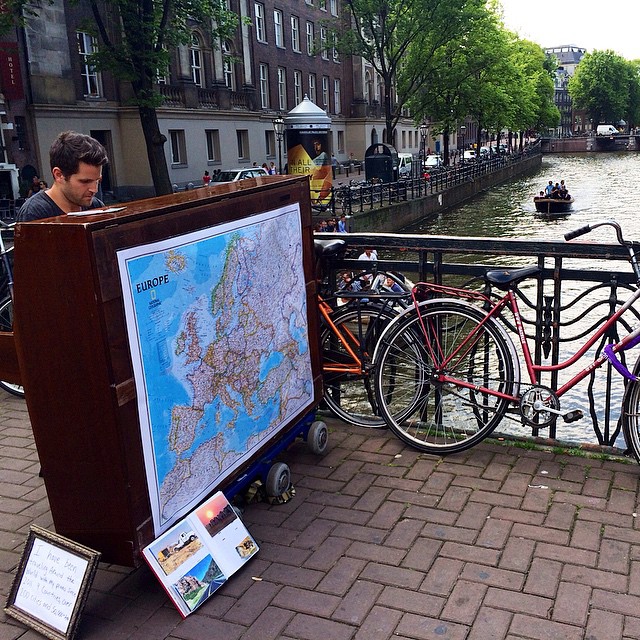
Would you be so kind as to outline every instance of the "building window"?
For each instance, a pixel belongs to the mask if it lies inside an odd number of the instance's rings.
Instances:
[[[302,93],[302,72],[295,70],[294,73],[294,100],[296,106],[301,103],[303,98]]]
[[[337,37],[335,34],[332,39],[332,45],[333,43],[332,52],[333,61],[337,63],[340,61],[339,58],[339,53],[337,47]]]
[[[328,36],[327,27],[321,25],[320,32],[320,41],[321,55],[323,59],[328,60],[329,56],[328,47]]]
[[[300,52],[300,24],[298,16],[291,16],[291,39],[292,37],[291,45],[292,49],[296,52]]]
[[[341,113],[341,88],[340,79],[334,79],[334,113],[338,114]]]
[[[249,148],[249,139],[248,130],[237,130],[237,136],[238,158],[240,160],[249,160],[250,153]]]
[[[96,51],[97,47],[97,39],[93,36],[84,32],[76,32],[78,49],[81,61],[81,75],[83,83],[83,93],[85,97],[96,98],[101,96],[101,87],[100,76],[93,65],[88,62],[90,55]]]
[[[277,72],[278,88],[278,94],[279,110],[283,111],[287,109],[287,101],[286,78],[286,72],[285,68],[279,67]]]
[[[306,22],[306,34],[307,52],[310,56],[314,55],[314,24],[311,22]]]
[[[190,62],[192,74],[192,80],[197,86],[202,87],[202,50],[199,36],[193,32],[191,45],[189,50],[190,54]]]
[[[277,47],[284,48],[283,20],[283,15],[282,11],[278,10],[274,10],[274,18],[275,40],[275,44]]]
[[[345,149],[345,138],[344,131],[338,131],[337,134],[337,140],[338,152],[340,153],[344,153]]]
[[[316,77],[314,73],[310,73],[308,77],[309,99],[315,104],[317,104],[316,87]]]
[[[27,139],[26,118],[23,116],[15,116],[15,124],[18,147],[21,150],[28,150]]]
[[[327,0],[319,0],[318,3],[319,9],[326,12],[327,10]]]
[[[216,130],[206,130],[205,133],[206,137],[207,153],[207,160],[210,162],[219,162],[221,159],[220,147],[219,130],[215,129]]]
[[[268,65],[264,64],[259,64],[259,80],[260,86],[261,108],[265,109],[269,108],[270,104],[269,97],[269,88]]]
[[[266,37],[265,20],[265,11],[263,3],[256,2],[254,6],[255,8],[255,21],[256,37],[259,42],[267,43]]]
[[[272,130],[265,130],[265,154],[267,158],[275,157],[276,153],[276,147],[275,132]]]
[[[186,165],[187,163],[185,136],[184,130],[169,130],[170,147],[171,155],[171,161],[172,165]]]
[[[333,16],[338,16],[338,0],[330,0],[330,11]]]
[[[222,43],[223,61],[223,73],[225,85],[230,90],[235,90],[235,79],[234,64],[232,60],[232,48],[229,40]]]
[[[329,77],[323,75],[322,80],[322,105],[325,110],[329,111]]]

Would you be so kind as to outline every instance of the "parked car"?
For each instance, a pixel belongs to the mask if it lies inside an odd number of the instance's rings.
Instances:
[[[413,158],[412,154],[406,153],[398,153],[398,173],[399,177],[409,177],[412,172],[412,162]]]
[[[469,150],[465,150],[463,154],[463,159],[466,160],[475,160],[477,156],[476,151],[475,149],[471,149]]]
[[[427,156],[424,161],[424,167],[428,169],[436,168],[442,166],[443,162],[441,156],[437,154],[433,154]]]
[[[240,168],[220,171],[217,175],[212,176],[210,184],[216,184],[233,182],[241,180],[263,176],[268,176],[269,174],[263,167],[252,167],[250,168]]]

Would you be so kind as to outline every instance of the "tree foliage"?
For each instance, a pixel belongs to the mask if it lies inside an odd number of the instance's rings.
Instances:
[[[423,47],[422,54],[426,59],[463,29],[468,6],[482,4],[482,0],[344,0],[343,6],[347,13],[344,28],[336,32],[338,49],[344,53],[360,56],[369,63],[381,78],[384,88],[383,103],[388,141],[393,141],[395,128],[409,97],[418,85],[421,76],[405,64],[410,50],[419,41]],[[395,88],[395,102],[393,97]]]
[[[619,120],[632,118],[632,103],[637,102],[638,90],[638,80],[637,67],[610,50],[589,52],[582,58],[568,84],[568,91],[576,107],[587,111],[594,124],[606,122],[617,124]]]

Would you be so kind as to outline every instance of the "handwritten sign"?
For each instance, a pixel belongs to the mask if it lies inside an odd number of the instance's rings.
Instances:
[[[44,635],[55,640],[73,638],[99,559],[99,553],[34,525],[31,529],[5,611],[9,615],[32,627]]]

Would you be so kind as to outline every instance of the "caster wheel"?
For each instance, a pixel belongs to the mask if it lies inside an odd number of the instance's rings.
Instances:
[[[272,497],[278,497],[287,492],[291,485],[291,478],[290,469],[286,463],[278,462],[271,466],[266,478],[265,489],[267,496]]]
[[[308,431],[307,440],[307,445],[312,453],[319,455],[324,455],[328,449],[328,429],[325,423],[321,421],[314,421],[311,425]]]

